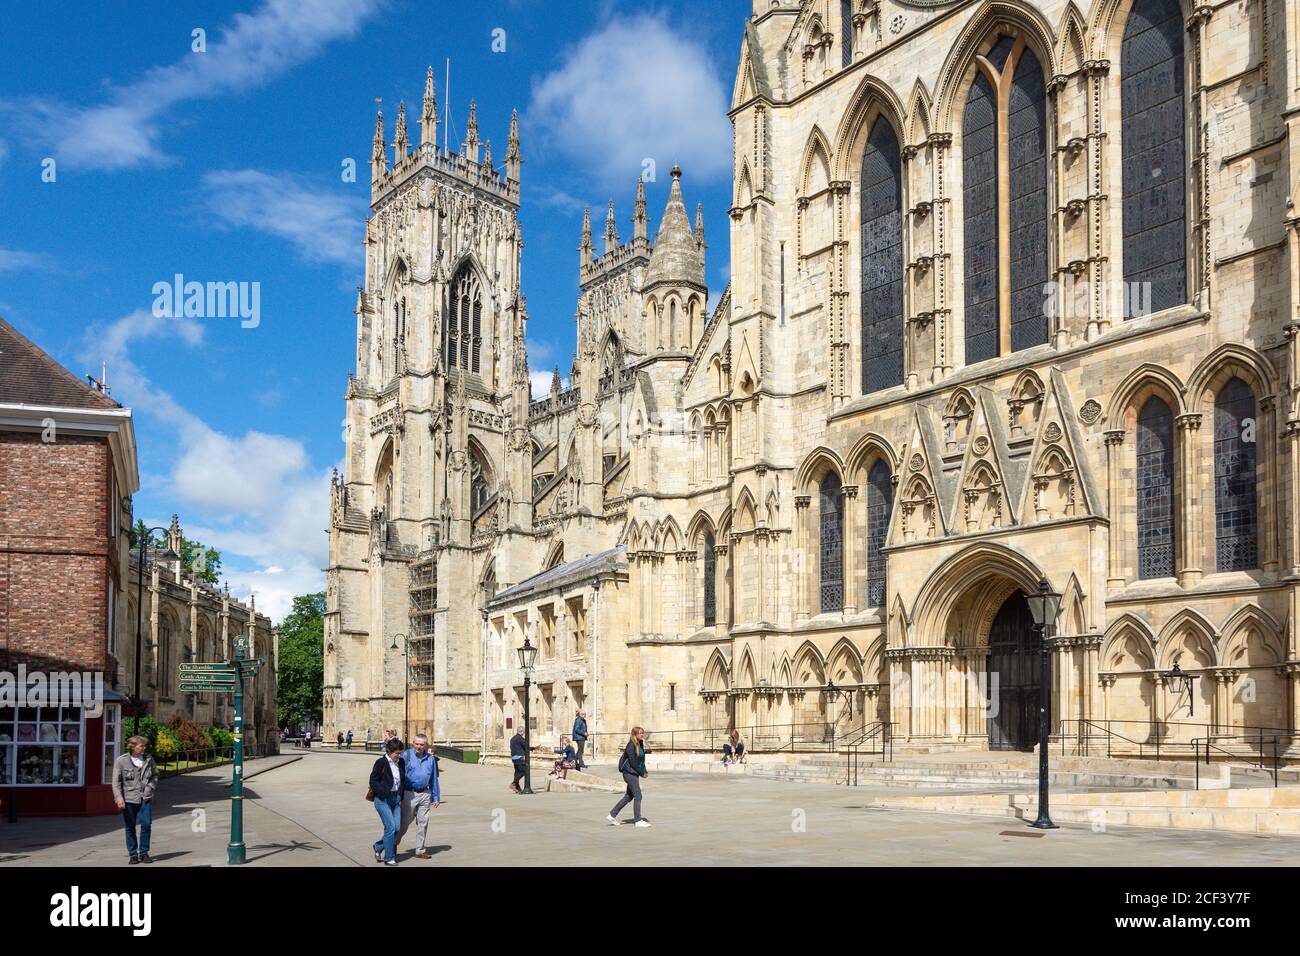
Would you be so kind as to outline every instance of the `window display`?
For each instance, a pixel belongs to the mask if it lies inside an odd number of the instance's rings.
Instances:
[[[81,784],[84,729],[82,709],[76,706],[0,708],[0,786],[75,786]]]

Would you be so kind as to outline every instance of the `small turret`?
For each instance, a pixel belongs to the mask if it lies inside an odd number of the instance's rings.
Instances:
[[[646,239],[648,234],[647,229],[647,207],[644,177],[638,177],[638,181],[634,213],[632,219],[634,227],[633,239]]]
[[[592,239],[591,228],[590,207],[585,205],[579,250],[580,254],[580,268],[586,268],[592,260]]]
[[[668,200],[656,237],[649,268],[648,285],[660,282],[687,283],[704,288],[704,258],[702,250],[692,233],[682,194],[680,182],[682,171],[677,165],[672,168],[672,183]]]
[[[616,228],[615,212],[613,199],[611,198],[608,203],[607,214],[604,237],[604,253],[607,254],[615,250],[619,244],[619,237]]]
[[[490,177],[493,171],[493,166],[491,150],[491,141],[487,140],[484,147],[483,161],[480,173],[480,177]]]
[[[429,65],[427,72],[422,104],[421,125],[421,143],[436,149],[437,127],[437,107],[432,66]]]
[[[508,179],[519,183],[521,159],[517,110],[512,110],[512,114],[506,156],[506,175]]]
[[[372,143],[372,156],[371,160],[372,172],[372,183],[378,180],[387,169],[387,162],[385,150],[385,141],[382,111],[377,111],[375,131]]]
[[[703,216],[702,203],[697,203],[694,234],[697,247],[702,253],[706,246],[704,230],[704,220]]]
[[[394,154],[393,165],[398,166],[409,152],[409,144],[406,115],[404,101],[400,101],[395,128],[395,137],[393,145]]]
[[[463,155],[476,164],[479,160],[479,136],[475,100],[471,98],[469,117],[467,121],[465,138],[463,146]]]

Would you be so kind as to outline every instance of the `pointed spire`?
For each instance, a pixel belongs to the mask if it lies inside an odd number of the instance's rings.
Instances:
[[[645,185],[644,177],[639,175],[633,219],[634,229],[634,239],[647,239],[647,211]]]
[[[580,268],[584,268],[590,263],[592,256],[592,243],[590,206],[584,206],[583,221],[579,247],[580,257]]]
[[[607,213],[604,237],[604,252],[607,254],[616,249],[619,243],[619,237],[617,233],[616,226],[614,203],[612,197],[608,203]]]
[[[432,66],[430,65],[427,71],[422,104],[421,125],[421,143],[436,147],[437,127],[437,107]]]
[[[372,172],[372,182],[378,179],[387,168],[387,161],[385,151],[385,140],[382,110],[377,110],[375,130],[372,145],[372,156],[371,160]]]
[[[491,150],[491,143],[489,139],[485,144],[482,167],[482,175],[489,175],[494,171],[493,166]]]
[[[399,165],[409,152],[409,144],[405,106],[404,100],[399,102],[399,109],[395,126],[395,139],[393,144],[394,154],[394,166]]]
[[[704,228],[704,220],[703,216],[702,203],[697,202],[697,206],[695,222],[694,235],[696,242],[698,248],[702,249],[706,247]]]
[[[561,390],[561,377],[559,372],[558,365],[554,366],[551,388],[552,395],[558,395]]]
[[[693,237],[683,198],[680,182],[682,171],[675,165],[672,170],[672,183],[668,200],[656,237],[649,267],[648,281],[652,284],[659,281],[685,282],[704,287],[704,263],[702,251]]]
[[[512,114],[506,156],[506,170],[507,178],[518,182],[520,178],[520,168],[521,161],[518,119],[517,110],[512,110]]]
[[[478,163],[479,145],[478,125],[476,113],[476,101],[471,99],[469,114],[466,127],[466,134],[463,146],[463,155],[473,161]]]

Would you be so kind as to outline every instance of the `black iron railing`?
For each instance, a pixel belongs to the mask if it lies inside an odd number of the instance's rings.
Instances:
[[[1066,719],[1059,722],[1061,756],[1069,755],[1071,746],[1076,756],[1102,755],[1094,752],[1094,743],[1100,741],[1104,744],[1106,757],[1112,757],[1116,751],[1131,754],[1136,751],[1139,759],[1195,758],[1199,751],[1195,741],[1219,739],[1266,740],[1271,736],[1286,740],[1297,735],[1294,729],[1254,726],[1238,726],[1178,721],[1154,721]]]
[[[869,756],[879,754],[883,762],[892,762],[893,748],[893,722],[878,721],[863,728],[852,738],[845,741],[844,745],[846,756],[846,785],[858,785],[859,758],[863,755]]]
[[[1219,735],[1195,738],[1191,741],[1196,755],[1196,789],[1199,790],[1200,768],[1202,754],[1206,767],[1210,765],[1213,752],[1238,761],[1242,759],[1240,751],[1229,750],[1216,742],[1222,740],[1243,740],[1248,744],[1254,743],[1258,756],[1260,769],[1271,771],[1274,787],[1278,787],[1279,769],[1279,740],[1288,738],[1290,734],[1266,734],[1261,731],[1259,734]]]

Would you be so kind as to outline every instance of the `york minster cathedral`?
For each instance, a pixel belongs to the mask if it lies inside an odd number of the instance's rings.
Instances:
[[[428,732],[437,743],[498,754],[525,718],[520,646],[538,648],[528,692],[532,742],[553,747],[581,708],[596,734],[740,729],[755,748],[886,725],[897,748],[1030,750],[1037,738],[1039,648],[1025,598],[1045,581],[1063,600],[1049,643],[1053,735],[1117,734],[1134,742],[1240,728],[1294,729],[1300,719],[1300,482],[1300,212],[1300,6],[1280,0],[754,0],[752,16],[736,26],[738,55],[729,115],[734,129],[730,234],[705,236],[688,169],[672,169],[665,209],[648,210],[642,181],[633,211],[597,208],[578,236],[573,363],[542,398],[529,392],[526,290],[520,286],[521,142],[513,119],[502,166],[470,115],[462,146],[449,149],[429,72],[414,144],[405,109],[374,129],[364,287],[357,293],[355,370],[346,381],[346,456],[331,496],[324,735]],[[727,289],[706,287],[706,255],[730,262]]]

